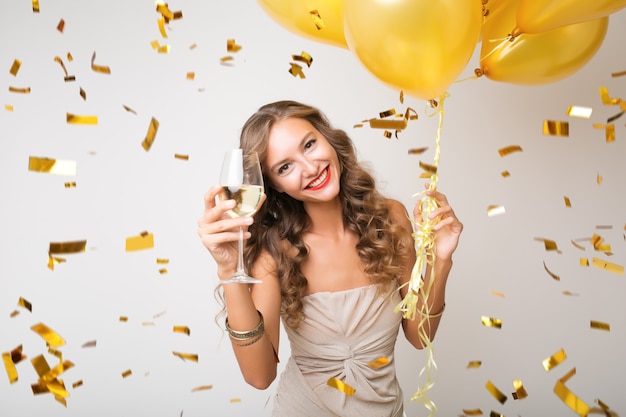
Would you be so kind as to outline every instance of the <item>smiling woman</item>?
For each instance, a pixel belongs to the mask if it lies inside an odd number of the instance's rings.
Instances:
[[[416,319],[407,319],[394,312],[394,307],[406,293],[415,257],[413,250],[412,227],[403,204],[379,194],[373,177],[357,161],[353,143],[344,131],[334,128],[318,109],[295,101],[280,101],[263,106],[249,118],[242,129],[240,144],[244,151],[258,153],[264,173],[267,199],[255,215],[253,223],[225,216],[232,204],[227,202],[214,203],[215,187],[207,193],[205,214],[199,221],[199,236],[218,264],[218,275],[222,280],[231,273],[234,258],[233,229],[247,225],[246,265],[263,282],[250,286],[222,286],[227,316],[226,324],[242,374],[248,383],[259,389],[267,388],[277,376],[277,357],[281,317],[289,338],[291,355],[279,382],[273,405],[273,416],[323,417],[357,415],[402,416],[404,406],[402,391],[396,376],[394,354],[396,339],[401,325],[409,342],[417,349],[424,347],[417,327],[423,325],[430,339],[435,336],[444,307],[446,281],[452,265],[452,256],[463,228],[443,194],[433,191],[426,192],[439,203],[432,215],[441,219],[435,229],[438,262],[426,272],[425,283],[433,279],[430,297],[421,297]]]

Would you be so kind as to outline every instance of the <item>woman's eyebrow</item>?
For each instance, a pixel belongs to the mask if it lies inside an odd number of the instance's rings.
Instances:
[[[299,146],[300,148],[304,146],[305,142],[315,133],[312,131],[308,131],[300,141]],[[270,169],[271,171],[275,171],[275,169],[279,167],[285,163],[288,159],[289,158],[284,158],[271,166]]]

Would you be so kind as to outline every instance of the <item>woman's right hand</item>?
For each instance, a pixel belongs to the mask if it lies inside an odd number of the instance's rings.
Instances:
[[[221,279],[225,279],[229,277],[236,271],[238,255],[238,248],[239,228],[244,227],[244,239],[251,237],[246,228],[254,222],[252,216],[232,218],[226,214],[227,211],[234,208],[236,204],[234,200],[228,200],[217,203],[215,198],[221,188],[218,184],[209,190],[204,196],[205,206],[203,215],[198,221],[198,234],[203,244],[208,250],[216,262],[218,267],[218,275]]]

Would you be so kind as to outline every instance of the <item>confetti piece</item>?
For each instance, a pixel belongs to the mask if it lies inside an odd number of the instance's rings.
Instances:
[[[158,41],[156,40],[154,41],[152,41],[151,44],[152,49],[157,50],[158,53],[163,54],[168,54],[170,51],[170,45],[160,45]]]
[[[10,69],[9,73],[15,77],[17,74],[20,68],[22,63],[20,60],[16,59],[14,59],[14,61]]]
[[[602,174],[601,176],[599,172],[596,177],[596,181],[598,185],[602,184],[603,180]]]
[[[482,364],[482,361],[478,360],[474,360],[476,361],[472,361],[468,362],[467,367],[467,369],[475,369],[479,368]]]
[[[42,323],[39,323],[32,326],[31,325],[31,329],[46,341],[48,345],[53,346],[51,347],[56,348],[65,344],[65,340],[60,337],[57,333]]]
[[[428,151],[428,147],[424,147],[420,148],[413,148],[408,150],[408,154],[413,155],[418,155],[424,153],[427,149]]]
[[[309,14],[312,19],[315,26],[316,26],[317,30],[325,29],[325,25],[318,11],[319,10],[311,10],[310,9]]]
[[[571,202],[569,198],[570,197],[565,196],[564,198],[564,202],[566,207],[571,208]]]
[[[68,124],[89,125],[97,125],[98,123],[98,117],[96,116],[85,116],[75,115],[70,113],[66,113],[66,119]]]
[[[22,307],[26,309],[31,312],[32,312],[32,304],[28,301],[22,297],[21,296],[18,300],[18,306]]]
[[[223,65],[230,65],[230,62],[234,60],[235,59],[231,56],[225,56],[221,58],[220,59],[220,63]]]
[[[511,154],[512,153],[518,152],[522,152],[522,150],[521,146],[517,145],[512,145],[510,146],[504,147],[499,149],[498,152],[501,157],[503,157]]]
[[[128,317],[124,316],[120,316],[119,319],[120,322],[128,322]]]
[[[159,122],[153,117],[151,120],[146,136],[142,142],[142,147],[144,148],[146,152],[149,151],[156,137],[157,132],[159,127]]]
[[[543,134],[546,135],[557,136],[561,136],[565,137],[569,136],[569,122],[560,121],[544,120],[543,127]]]
[[[38,13],[40,12],[40,9],[39,0],[32,0],[32,8],[33,12]]]
[[[169,271],[165,268],[162,268],[158,270],[159,274],[167,274],[168,272]]]
[[[72,384],[72,388],[75,389],[83,385],[83,381],[81,380],[79,380],[73,383]]]
[[[297,62],[303,62],[308,66],[306,67],[310,67],[313,61],[313,59],[311,55],[303,51],[300,55],[292,55],[292,60],[296,61]]]
[[[559,281],[560,281],[560,277],[554,273],[549,270],[544,260],[543,264],[544,268],[546,271],[554,280]]]
[[[610,332],[610,324],[608,323],[597,321],[591,320],[590,323],[590,328],[595,329],[601,330],[605,331]]]
[[[513,384],[515,391],[514,399],[519,400],[526,398],[528,395],[520,379],[518,379],[513,381]]]
[[[236,39],[227,39],[227,44],[226,46],[227,52],[232,53],[236,53],[242,49],[242,46],[237,44],[235,40]]]
[[[506,395],[499,390],[491,381],[487,381],[486,385],[485,386],[487,390],[491,393],[494,398],[502,404],[504,404],[507,400],[507,399]]]
[[[184,353],[173,351],[172,354],[182,359],[183,360],[189,360],[194,362],[198,362],[198,354],[194,354]]]
[[[510,172],[505,170],[506,171],[502,171],[501,174],[501,176],[504,178],[506,178],[510,176]]]
[[[328,386],[335,388],[347,395],[350,396],[354,395],[355,391],[355,389],[349,385],[338,379],[333,377],[328,380],[327,383]]]
[[[54,270],[54,267],[59,264],[62,263],[66,262],[67,261],[63,258],[58,257],[54,257],[49,254],[48,257],[48,261],[47,265],[49,269]]]
[[[31,91],[30,87],[21,88],[10,86],[9,87],[9,92],[23,94],[29,94]]]
[[[187,161],[189,160],[189,155],[185,154],[180,154],[176,153],[175,155],[174,153],[174,158],[177,159]]]
[[[578,294],[576,293],[574,293],[570,291],[563,291],[562,294],[566,296],[578,296]]]
[[[500,205],[489,205],[487,209],[487,216],[492,217],[506,213],[505,212],[505,207]]]
[[[156,261],[157,264],[169,264],[169,259],[161,258],[157,258]]]
[[[86,101],[86,92],[81,88],[79,88],[79,94],[84,101]]]
[[[626,113],[625,111],[622,111],[612,116],[607,119],[607,124],[609,124],[613,122],[621,117]],[[624,103],[623,101],[622,103]],[[614,127],[613,128],[614,130]]]
[[[301,66],[295,63],[291,63],[290,65],[290,69],[287,71],[294,77],[298,77],[302,79],[306,78],[305,74],[303,73],[302,68]]]
[[[95,72],[97,72],[105,74],[111,74],[111,70],[108,66],[104,66],[98,65],[95,64],[96,52],[94,51],[92,55],[91,62],[91,69]]]
[[[10,318],[13,318],[20,314],[21,313],[17,310],[15,310],[10,313]]]
[[[471,416],[476,416],[483,415],[483,414],[482,410],[478,408],[479,409],[464,409],[462,410],[464,415]]]
[[[242,402],[241,398],[232,398],[228,401],[232,404],[235,403],[240,403]]]
[[[65,23],[64,19],[60,19],[60,20],[56,28],[60,33],[63,33],[65,25]]]
[[[83,348],[91,348],[96,347],[97,342],[95,341],[97,340],[92,340],[87,342],[86,342],[80,347]]]
[[[382,367],[390,363],[389,359],[387,357],[383,356],[374,361],[370,362],[367,364],[369,368],[376,369]]]
[[[607,261],[595,257],[593,258],[592,259],[592,265],[594,266],[605,270],[611,272],[618,274],[624,274],[624,266],[620,265]]]
[[[547,358],[542,361],[542,365],[546,371],[549,371],[561,363],[566,360],[567,356],[564,350],[565,349],[560,349],[560,350],[548,358]]]
[[[193,81],[195,78],[195,73],[193,72],[187,72],[186,77],[187,80]]]
[[[611,73],[611,76],[614,77],[618,77],[626,75],[626,71],[620,71],[622,72],[617,72]]]
[[[86,240],[81,240],[79,241],[53,242],[50,242],[49,247],[49,254],[71,254],[76,253],[85,252],[86,244]]]
[[[579,265],[580,263],[580,266],[588,267],[590,264],[588,259],[586,258],[580,258]]]
[[[158,25],[159,31],[161,35],[163,38],[167,38],[167,34],[165,28],[165,18],[162,17],[158,19]]]
[[[2,353],[2,357],[7,374],[10,384],[13,384],[18,381],[18,373],[14,362],[13,362],[11,353],[7,352],[6,353]]]
[[[431,175],[435,175],[437,172],[437,166],[425,163],[421,161],[419,161],[419,166],[426,172]]]
[[[614,105],[619,104],[621,100],[618,98],[611,98],[608,91],[608,88],[604,87],[599,87],[599,92],[601,100],[604,106],[605,105]]]
[[[569,106],[567,110],[567,115],[571,117],[581,118],[588,119],[591,117],[593,109],[588,107],[576,106]]]
[[[202,385],[204,386],[200,386],[192,388],[191,392],[196,392],[209,390],[213,389],[213,385]]]
[[[576,368],[574,368],[560,379],[556,383],[553,390],[556,395],[572,410],[581,417],[586,417],[589,413],[590,409],[589,406],[566,387],[565,384],[569,378],[576,374]]]
[[[498,328],[499,330],[502,326],[502,322],[501,319],[494,318],[486,316],[481,316],[481,320],[482,324],[486,327]]]
[[[189,327],[185,326],[173,326],[173,332],[176,333],[184,333],[188,335],[190,335],[190,331]]]
[[[142,324],[141,325],[145,327],[151,326],[155,326],[155,323],[153,322],[142,322]]]
[[[12,112],[14,111],[14,107],[11,105],[6,104],[4,107],[6,111]]]
[[[134,251],[150,249],[154,247],[154,237],[153,233],[144,232],[137,236],[133,236],[126,238],[126,252]]]
[[[535,241],[540,241],[544,242],[544,246],[546,251],[556,251],[560,254],[560,251],[555,241],[547,239],[541,238],[534,238]]]
[[[497,296],[501,298],[505,298],[505,294],[504,293],[493,290],[492,290],[489,292],[493,295]]]
[[[125,105],[123,105],[123,107],[126,111],[134,114],[137,115],[137,112],[131,108]]]
[[[592,245],[596,251],[598,251],[607,252],[611,250],[610,245],[606,244],[603,244],[604,240],[600,235],[594,233],[594,234],[590,239]]]
[[[121,374],[123,378],[127,378],[128,376],[132,375],[132,371],[133,370],[129,369],[125,371]]]
[[[615,125],[611,123],[612,124],[607,124],[605,128],[605,139],[606,143],[610,143],[615,141]]]

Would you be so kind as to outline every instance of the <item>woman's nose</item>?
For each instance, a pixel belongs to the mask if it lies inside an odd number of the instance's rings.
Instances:
[[[308,177],[317,175],[317,165],[314,161],[309,159],[305,157],[303,157],[301,162],[302,168],[303,173]]]

